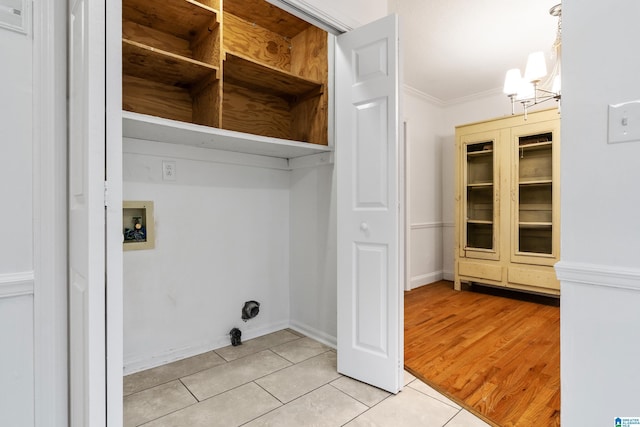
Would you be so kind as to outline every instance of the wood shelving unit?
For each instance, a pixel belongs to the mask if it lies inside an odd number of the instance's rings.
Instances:
[[[265,137],[327,145],[328,105],[328,60],[327,33],[263,0],[123,0],[123,110],[175,121],[202,125]]]
[[[455,287],[459,290],[462,282],[499,286],[555,295],[559,295],[559,285],[552,267],[559,259],[559,119],[556,110],[531,113],[526,123],[520,115],[457,127],[456,134],[458,155],[457,188]]]
[[[212,126],[219,126],[220,120],[220,21],[219,2],[214,0],[207,3],[188,0],[148,1],[141,0],[123,0],[123,110],[131,111],[176,120]]]

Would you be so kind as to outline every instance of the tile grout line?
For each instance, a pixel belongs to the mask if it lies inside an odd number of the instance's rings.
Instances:
[[[281,404],[277,407],[272,409],[244,423],[240,424],[240,426],[242,426],[252,422],[259,419],[264,416],[273,412],[287,405],[281,401],[275,396],[268,391],[259,384],[254,381],[252,381],[254,384],[271,396],[277,401]]]
[[[189,388],[182,380],[180,377],[178,380],[185,388],[194,398],[196,401],[196,403],[200,403],[201,401]]]
[[[458,410],[449,420],[444,423],[442,427],[446,427],[447,425],[448,424],[463,411],[463,408],[462,408]]]
[[[406,385],[404,386],[410,388],[413,390],[425,396],[437,401],[450,407],[454,409],[459,410],[463,409],[460,405],[454,406],[449,403],[442,400],[436,397],[430,395],[421,391],[416,388],[410,385],[416,381],[421,381],[417,378]],[[439,394],[443,397],[446,398],[446,396],[442,395],[436,390],[434,390],[435,392]],[[427,385],[428,386],[427,384],[423,382],[423,384]],[[450,398],[449,400],[453,402]]]

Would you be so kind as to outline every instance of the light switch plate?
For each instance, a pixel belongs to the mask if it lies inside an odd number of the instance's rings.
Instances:
[[[5,28],[25,34],[28,34],[30,29],[31,16],[30,3],[28,0],[0,0],[0,27]]]
[[[615,143],[636,141],[640,142],[640,100],[627,102],[613,105],[609,105],[608,112],[608,143]]]

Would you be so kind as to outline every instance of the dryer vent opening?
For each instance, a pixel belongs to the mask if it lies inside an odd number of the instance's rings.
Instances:
[[[259,312],[260,303],[256,301],[246,301],[242,310],[242,320],[246,321],[253,318],[257,316]]]

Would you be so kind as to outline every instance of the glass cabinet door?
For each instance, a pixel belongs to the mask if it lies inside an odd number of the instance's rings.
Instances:
[[[463,223],[463,234],[462,243],[466,256],[487,259],[497,259],[497,248],[498,244],[496,220],[497,216],[496,197],[497,185],[496,181],[497,171],[496,160],[495,139],[467,141],[464,145],[465,166],[463,180],[464,184],[462,209]]]
[[[553,140],[560,132],[552,131],[515,136],[515,163],[514,204],[513,214],[515,218],[514,227],[512,261],[529,262],[534,258],[537,263],[555,263],[557,240],[558,224],[554,224],[555,214],[557,207],[556,190],[554,186],[554,179],[557,179],[554,164],[556,145]]]

